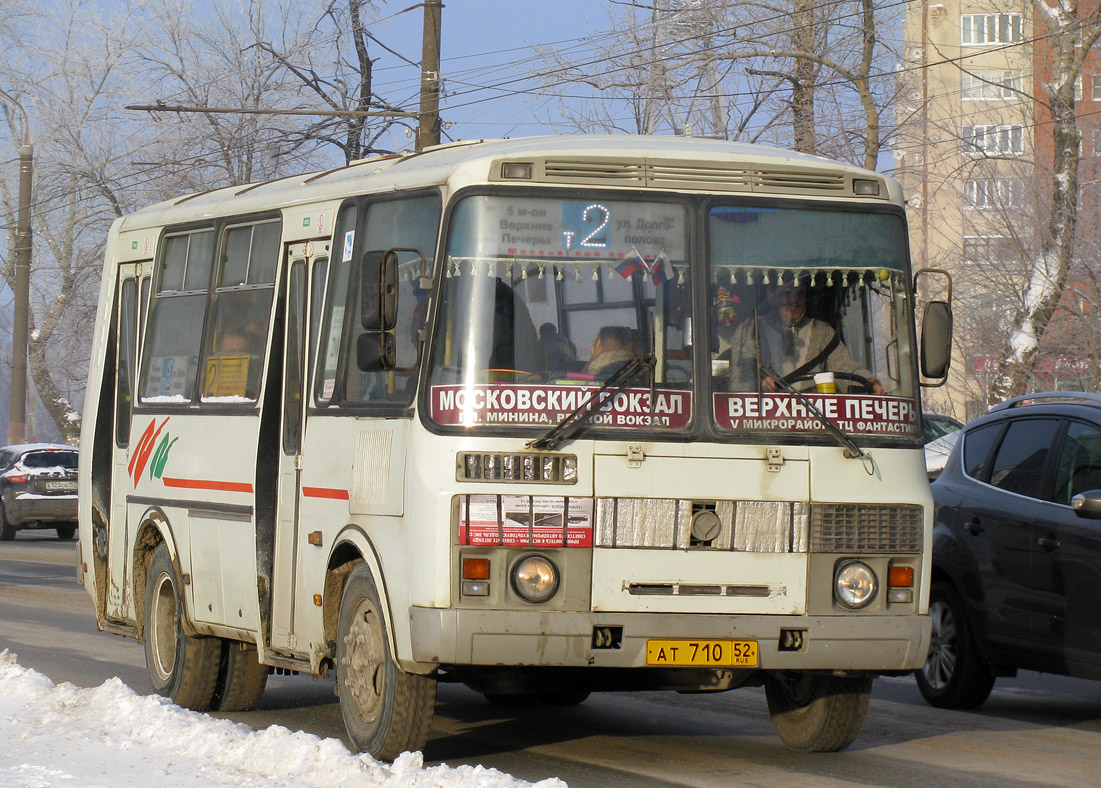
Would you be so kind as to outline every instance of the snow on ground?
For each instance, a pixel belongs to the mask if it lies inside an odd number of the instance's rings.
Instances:
[[[405,753],[391,765],[350,753],[340,741],[272,726],[262,731],[181,708],[158,696],[139,696],[115,677],[98,687],[83,689],[66,682],[58,686],[45,676],[18,664],[16,654],[0,650],[0,785],[4,788],[332,788],[520,788],[532,785],[499,771],[478,766],[424,767],[421,753]],[[535,784],[537,788],[567,788],[560,779],[547,779]]]

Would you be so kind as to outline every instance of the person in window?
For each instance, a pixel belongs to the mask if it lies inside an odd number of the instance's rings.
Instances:
[[[836,329],[824,321],[808,316],[806,307],[807,280],[802,279],[784,284],[768,285],[766,309],[742,322],[735,330],[731,342],[734,357],[731,364],[730,389],[736,391],[757,390],[759,375],[761,389],[768,392],[780,391],[780,387],[776,380],[758,371],[758,361],[787,378],[803,377],[825,371],[852,374],[867,380],[873,394],[885,394],[884,388],[871,371],[863,367],[841,341]]]
[[[540,326],[539,333],[543,346],[546,366],[548,370],[563,371],[575,369],[574,364],[577,360],[577,352],[574,343],[557,329],[553,323],[545,322]]]
[[[645,350],[638,332],[634,329],[623,326],[604,326],[599,330],[590,347],[590,359],[581,371],[598,378],[610,376],[627,362],[645,355]]]

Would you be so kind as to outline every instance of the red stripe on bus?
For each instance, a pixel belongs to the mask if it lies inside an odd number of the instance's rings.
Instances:
[[[350,496],[347,490],[342,489],[302,486],[302,494],[307,497],[318,498],[341,500],[349,500]]]
[[[164,477],[162,480],[165,486],[179,488],[249,493],[253,493],[253,487],[250,483],[228,482],[213,480],[204,480],[182,479]]]

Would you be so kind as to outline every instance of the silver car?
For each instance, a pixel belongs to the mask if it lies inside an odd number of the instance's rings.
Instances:
[[[75,447],[57,444],[14,444],[0,449],[0,541],[12,541],[18,529],[55,528],[59,539],[72,539],[76,532],[78,451]]]

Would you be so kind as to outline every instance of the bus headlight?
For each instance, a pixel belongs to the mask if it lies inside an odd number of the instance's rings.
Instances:
[[[559,585],[559,572],[557,567],[548,557],[534,554],[523,557],[513,567],[511,574],[511,584],[516,593],[526,601],[537,604],[545,602],[555,595]]]
[[[868,605],[874,598],[877,590],[878,580],[873,570],[866,564],[860,561],[849,561],[840,566],[835,575],[835,595],[838,601],[844,606],[851,609],[859,609]]]

